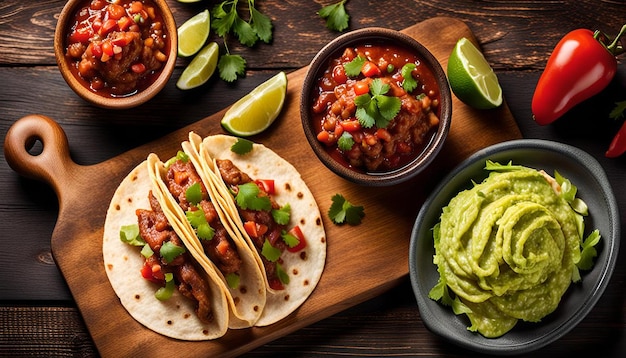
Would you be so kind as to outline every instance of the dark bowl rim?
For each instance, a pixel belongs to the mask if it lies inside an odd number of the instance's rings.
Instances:
[[[302,125],[306,137],[314,152],[321,162],[334,172],[345,179],[361,185],[374,186],[385,186],[394,185],[408,180],[417,175],[433,161],[441,149],[447,137],[450,128],[452,117],[452,98],[446,74],[440,63],[426,47],[414,38],[402,32],[382,27],[367,27],[349,32],[339,36],[328,43],[315,55],[308,68],[303,83],[300,101],[300,110]],[[320,142],[316,140],[316,135],[310,125],[310,107],[312,99],[309,93],[329,58],[343,48],[350,45],[372,41],[389,39],[400,42],[404,46],[417,51],[418,55],[432,71],[438,83],[440,92],[440,124],[430,143],[420,155],[410,163],[389,173],[373,174],[360,173],[345,167],[330,157]]]
[[[561,338],[575,327],[591,311],[602,295],[608,285],[616,264],[619,250],[620,228],[620,217],[616,199],[606,173],[598,161],[585,151],[567,144],[539,139],[519,139],[499,143],[480,150],[475,153],[461,163],[446,176],[424,202],[418,214],[411,234],[409,250],[409,274],[412,287],[424,325],[432,332],[457,345],[481,353],[500,355],[512,355],[526,353],[539,349]],[[433,203],[450,185],[458,190],[458,183],[452,184],[455,178],[461,177],[474,166],[495,155],[506,153],[513,153],[522,150],[561,156],[571,163],[575,163],[577,168],[582,168],[583,172],[590,177],[600,190],[602,195],[601,201],[606,204],[607,220],[610,233],[600,232],[605,243],[603,250],[596,259],[595,265],[591,272],[596,271],[597,280],[592,282],[592,287],[588,288],[583,301],[572,314],[563,319],[557,319],[554,323],[555,328],[542,335],[531,335],[524,341],[516,342],[506,338],[508,334],[499,338],[485,339],[466,339],[445,328],[441,322],[454,319],[455,315],[451,311],[444,317],[432,308],[439,307],[440,303],[432,301],[428,296],[428,289],[421,288],[417,261],[419,257],[418,247],[423,240],[418,237],[425,228],[427,217],[433,216],[432,210],[441,210],[441,207],[435,207]],[[600,257],[606,258],[600,263]],[[559,306],[566,304],[562,301]]]
[[[160,74],[148,88],[129,96],[116,98],[109,98],[101,96],[85,88],[79,80],[75,78],[70,69],[65,54],[65,37],[72,18],[78,7],[84,4],[86,0],[68,0],[65,4],[60,14],[55,27],[54,40],[54,50],[56,63],[62,76],[71,89],[80,97],[86,101],[102,108],[111,109],[126,109],[138,106],[148,101],[161,91],[165,86],[173,73],[176,64],[177,56],[178,39],[176,22],[169,6],[165,0],[152,0],[159,9],[163,17],[169,38],[170,44],[170,50],[166,64],[163,67]]]

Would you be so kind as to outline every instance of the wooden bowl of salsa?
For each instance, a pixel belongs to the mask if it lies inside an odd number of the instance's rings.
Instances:
[[[319,51],[312,61],[304,80],[300,109],[303,128],[309,143],[320,160],[330,169],[343,178],[362,185],[384,186],[397,184],[415,176],[431,163],[440,151],[449,131],[451,119],[451,95],[446,75],[436,58],[421,44],[411,37],[398,31],[382,28],[366,28],[347,33],[336,38]]]
[[[56,27],[54,41],[55,57],[62,76],[75,93],[87,101],[100,107],[112,109],[124,109],[134,107],[144,103],[154,97],[165,85],[171,76],[174,68],[177,54],[177,30],[174,18],[165,0],[70,0],[66,4],[60,14]]]

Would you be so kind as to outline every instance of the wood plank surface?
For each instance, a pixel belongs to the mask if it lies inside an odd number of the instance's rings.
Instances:
[[[476,150],[500,141],[522,137],[506,105],[492,111],[479,113],[454,102],[452,126],[445,146],[430,170],[401,185],[364,191],[362,187],[346,181],[334,175],[319,162],[307,144],[299,120],[299,98],[306,67],[288,74],[289,83],[286,103],[282,113],[272,127],[255,139],[275,151],[294,165],[308,184],[323,214],[327,212],[334,194],[341,193],[349,200],[367,208],[364,223],[356,227],[334,225],[323,215],[327,234],[328,250],[325,271],[315,291],[300,309],[285,319],[269,327],[230,331],[219,340],[204,342],[172,341],[145,328],[131,318],[117,301],[105,275],[101,254],[101,236],[108,202],[121,179],[151,151],[163,158],[173,157],[190,129],[203,136],[223,132],[218,123],[223,111],[150,143],[99,164],[84,166],[74,163],[69,156],[69,148],[58,124],[42,122],[39,116],[27,117],[17,123],[17,128],[31,120],[32,129],[43,143],[43,152],[36,156],[26,156],[15,162],[9,149],[7,158],[17,172],[48,182],[53,187],[59,198],[59,218],[52,237],[52,251],[101,355],[106,356],[146,354],[153,356],[163,354],[159,342],[187,356],[212,354],[237,355],[378,295],[399,283],[408,273],[408,246],[412,225],[421,203],[439,178]],[[439,17],[427,20],[404,30],[431,50],[445,68],[448,55],[460,37],[474,38],[469,28],[457,19]],[[20,142],[14,141],[10,131],[6,142],[19,148]],[[87,194],[104,199],[95,202],[83,200]],[[86,266],[80,264],[86,260],[92,264]]]

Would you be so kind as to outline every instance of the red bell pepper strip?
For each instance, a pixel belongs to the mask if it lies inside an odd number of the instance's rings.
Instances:
[[[608,149],[604,155],[609,158],[614,158],[619,156],[626,152],[626,122],[624,122],[620,129],[614,137]]]
[[[564,36],[556,46],[547,63],[546,67],[539,80],[532,99],[532,111],[534,120],[541,125],[549,124],[556,120],[576,105],[602,91],[612,80],[617,70],[617,63],[616,56],[624,52],[624,48],[620,43],[620,37],[626,33],[626,25],[624,25],[619,33],[609,45],[604,44],[608,37],[599,31],[593,32],[587,29],[580,29],[574,30]]]

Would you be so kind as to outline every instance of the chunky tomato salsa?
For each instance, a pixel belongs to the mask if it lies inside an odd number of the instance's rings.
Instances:
[[[345,166],[360,172],[382,172],[401,168],[417,157],[432,139],[439,123],[439,112],[440,93],[433,73],[416,55],[407,49],[396,45],[374,43],[347,48],[330,62],[318,81],[312,108],[313,118],[318,140],[323,143],[332,157]]]
[[[157,77],[166,61],[170,44],[162,15],[155,4],[150,0],[87,0],[74,15],[74,23],[67,36],[66,58],[72,63],[71,70],[84,86],[105,97],[120,97],[132,95],[148,87]]]

